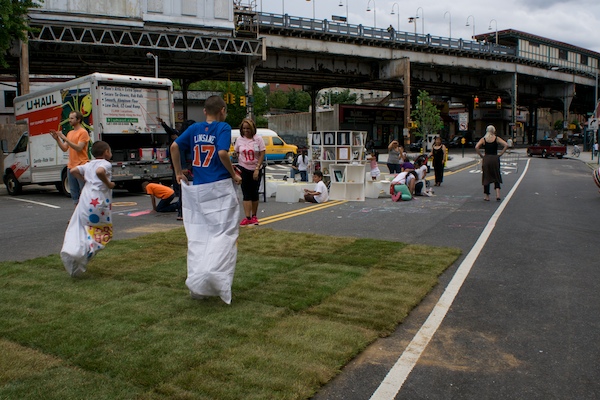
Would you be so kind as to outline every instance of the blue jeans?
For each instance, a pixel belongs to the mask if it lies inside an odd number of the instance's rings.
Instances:
[[[84,180],[80,180],[76,178],[71,174],[70,169],[67,169],[68,182],[69,186],[70,193],[74,204],[78,203],[81,192],[85,183],[85,181]]]
[[[396,173],[400,173],[401,171],[401,165],[399,164],[395,164],[387,163],[387,164],[390,174]]]
[[[301,177],[301,181],[306,182],[308,181],[308,175],[307,171],[300,171],[293,168],[291,168],[290,177],[290,178],[294,179],[296,174],[299,173]]]
[[[156,207],[156,211],[159,212],[172,212],[177,211],[179,204],[179,202],[172,203],[175,197],[175,193],[169,197],[170,198],[160,200]]]

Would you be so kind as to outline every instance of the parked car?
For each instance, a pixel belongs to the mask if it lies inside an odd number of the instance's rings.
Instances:
[[[293,162],[294,158],[298,153],[298,146],[287,144],[277,133],[272,130],[264,128],[257,128],[257,135],[262,137],[266,148],[266,162],[274,162],[278,163],[283,162],[290,164]],[[232,129],[232,140],[230,150],[230,155],[235,163],[236,161],[234,151],[234,145],[235,141],[240,135],[239,129]]]
[[[539,155],[545,158],[551,156],[555,156],[560,159],[566,154],[566,146],[562,145],[558,142],[550,140],[541,140],[536,144],[527,148],[527,155],[530,157],[534,155]]]
[[[420,152],[421,149],[423,144],[423,139],[420,139],[415,142],[409,144],[408,149],[411,152]]]
[[[462,146],[461,140],[464,138],[461,136],[455,136],[453,139],[448,142],[447,147],[450,148],[462,148],[463,144]],[[464,148],[470,147],[471,148],[475,146],[475,145],[476,144],[469,140],[465,140]]]

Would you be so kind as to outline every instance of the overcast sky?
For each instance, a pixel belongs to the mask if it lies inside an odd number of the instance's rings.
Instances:
[[[346,3],[348,7],[348,23],[353,24],[362,24],[366,26],[373,26],[376,18],[376,27],[387,28],[390,24],[397,30],[399,17],[400,31],[414,32],[415,25],[408,23],[408,18],[418,15],[417,32],[421,33],[423,20],[425,33],[438,36],[457,38],[469,39],[473,34],[473,19],[475,23],[475,35],[497,30],[514,29],[574,45],[600,53],[600,0],[460,0],[446,1],[424,0],[409,1],[367,0],[341,0],[343,7],[338,0],[255,0],[260,11],[277,14],[282,14],[282,7],[288,15],[313,18],[313,1],[315,18],[331,20],[332,15],[346,16]],[[372,11],[366,11],[368,4]],[[376,15],[372,12],[375,4]],[[250,0],[242,0],[244,4]],[[468,18],[469,26],[465,26]],[[392,7],[395,14],[391,15]]]

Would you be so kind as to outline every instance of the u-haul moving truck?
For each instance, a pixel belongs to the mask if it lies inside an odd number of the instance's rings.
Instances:
[[[55,184],[58,190],[70,195],[67,180],[68,152],[63,152],[49,133],[51,129],[61,130],[66,135],[72,128],[68,122],[69,114],[74,110],[80,111],[84,118],[82,124],[88,131],[92,142],[102,140],[110,144],[113,154],[113,181],[126,189],[137,190],[143,180],[169,178],[173,175],[166,157],[167,134],[156,118],[162,118],[168,126],[173,126],[174,116],[172,82],[166,79],[94,73],[42,90],[18,97],[14,101],[16,120],[26,122],[28,129],[12,151],[7,154],[4,163],[3,180],[10,195],[19,194],[23,185],[34,184]]]

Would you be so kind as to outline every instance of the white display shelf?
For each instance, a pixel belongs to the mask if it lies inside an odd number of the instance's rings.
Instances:
[[[315,131],[308,133],[309,155],[311,162],[310,172],[319,170],[323,173],[325,182],[330,184],[329,198],[335,200],[341,200],[364,201],[365,197],[365,148],[366,131]]]

